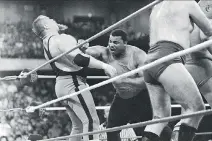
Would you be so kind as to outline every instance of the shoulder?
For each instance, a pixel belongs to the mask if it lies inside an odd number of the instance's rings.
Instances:
[[[139,57],[145,58],[147,54],[146,53],[146,52],[139,48],[135,46],[128,45],[128,47],[130,50],[130,52],[132,52],[134,56]]]
[[[65,34],[61,34],[57,36],[55,40],[58,44],[68,44],[66,43],[71,44],[72,44],[76,45],[77,43],[77,41],[73,36]]]
[[[86,52],[90,52],[101,53],[105,51],[106,49],[106,47],[98,45],[94,45],[96,46],[91,46],[87,48]]]
[[[102,52],[106,52],[107,48],[107,47],[99,45],[94,46],[99,49],[98,50]]]
[[[90,51],[88,50],[95,51],[96,53],[105,54],[107,53],[107,47],[102,46],[98,45],[90,47],[86,50]]]
[[[183,2],[186,9],[193,11],[197,9],[201,9],[200,8],[198,4],[195,0],[191,0],[187,1],[181,1]]]
[[[131,52],[130,50],[131,54],[133,54],[133,60],[136,66],[142,66],[144,63],[146,59],[147,55],[145,52],[137,47],[133,46],[128,46],[131,48]]]

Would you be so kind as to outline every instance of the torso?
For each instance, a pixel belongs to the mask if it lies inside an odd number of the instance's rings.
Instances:
[[[51,37],[50,40],[50,42],[48,37],[43,42],[44,47],[48,50],[48,40],[49,42],[49,48],[51,54],[53,58],[63,53],[59,48],[58,45],[55,44],[54,40],[61,40],[62,44],[67,44],[67,46],[76,46],[77,43],[75,38],[69,35],[62,34],[60,35],[56,35]],[[72,72],[77,71],[81,69],[82,68],[73,63],[73,59],[75,58],[71,58],[66,55],[64,55],[64,56],[55,61],[55,66],[61,70],[68,72]],[[48,61],[49,59],[46,53],[45,52],[45,57]],[[78,52],[80,52],[79,49]],[[76,49],[75,51],[77,51]]]
[[[53,58],[65,52],[60,49],[62,48],[61,46],[67,47],[68,48],[76,46],[76,42],[75,38],[69,35],[61,34],[63,35],[56,35],[51,37],[50,40],[48,39],[50,38],[46,38],[43,42],[44,47],[48,50],[48,40],[49,40],[49,49],[50,53]],[[69,92],[75,92],[75,88],[76,88],[73,77],[70,75],[59,75],[56,79],[56,80],[55,90],[57,97],[65,96],[66,95],[71,93]],[[73,61],[74,57],[70,57],[69,55],[64,55],[64,56],[55,61],[55,64],[58,69],[63,71],[64,72],[75,72],[81,70],[82,68],[76,65],[75,65]],[[85,78],[80,76],[77,76],[75,80],[78,80],[76,81],[79,85],[79,89],[82,86],[86,86]],[[49,59],[46,53],[45,52],[45,56],[48,61]],[[79,52],[81,52],[78,50],[74,50]]]
[[[212,56],[211,55],[207,48],[206,49],[200,50],[192,53],[186,56],[188,57],[186,59],[188,63],[195,62],[195,61],[199,61],[201,59],[207,59],[207,58],[212,60]],[[195,27],[190,36],[191,47],[201,43],[202,42],[200,36],[200,30],[195,24]]]
[[[163,1],[154,7],[150,16],[150,47],[160,41],[170,41],[176,43],[180,45],[185,49],[190,47],[190,33],[193,29],[193,26],[191,21],[189,17],[189,13],[187,9],[184,1]]]
[[[207,47],[206,49],[200,50],[187,55],[186,58],[186,62],[185,66],[194,79],[198,87],[200,88],[211,78],[212,74],[211,69],[212,71],[212,56],[208,50]],[[191,46],[191,47],[201,43],[203,42],[200,36],[200,30],[195,24],[195,27],[193,31],[190,36]],[[206,88],[208,87],[203,87]],[[201,88],[200,90],[202,90]],[[204,91],[203,92],[204,94]]]
[[[103,61],[109,64],[115,68],[116,68],[117,72],[117,75],[121,75],[122,74],[133,70],[137,68],[135,56],[135,53],[139,53],[138,49],[139,50],[142,51],[136,47],[127,45],[129,46],[127,47],[126,52],[126,53],[124,57],[117,59],[114,58],[112,54],[109,50],[110,49],[106,49],[105,53],[102,56]],[[129,84],[122,83],[121,81],[116,81],[118,82],[113,83],[113,85],[117,92],[121,97],[127,99],[125,98],[130,98],[136,95],[140,92],[140,88],[136,88],[138,87],[131,84],[127,83]],[[138,74],[134,74],[134,75],[127,77],[130,78],[135,78],[139,75]],[[140,53],[139,55],[141,55]]]

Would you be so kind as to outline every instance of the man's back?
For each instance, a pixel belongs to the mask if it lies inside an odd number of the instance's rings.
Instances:
[[[76,46],[77,43],[75,38],[69,35],[63,34],[59,35],[55,35],[48,38],[43,41],[43,44],[45,48],[48,52],[48,49],[50,53],[53,58],[69,50],[71,49],[69,48]],[[56,59],[55,65],[60,69],[64,71],[70,72],[73,71],[77,71],[81,69],[82,68],[73,63],[73,59],[75,58],[68,55],[65,55],[57,60]],[[80,50],[78,49],[72,52],[70,53],[73,54],[80,53]],[[47,56],[46,51],[45,53],[45,57],[49,59]]]
[[[171,41],[177,43],[183,47],[189,47],[189,34],[192,29],[192,25],[189,16],[189,12],[187,7],[188,3],[187,1],[163,1],[154,7],[151,14],[150,19],[150,46],[152,46],[153,45],[159,41]]]

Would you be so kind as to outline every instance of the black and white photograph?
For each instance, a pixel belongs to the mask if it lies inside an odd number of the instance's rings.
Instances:
[[[212,43],[212,0],[0,0],[0,141],[212,141]]]

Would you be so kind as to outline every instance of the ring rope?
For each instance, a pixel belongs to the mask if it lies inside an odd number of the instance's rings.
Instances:
[[[18,76],[6,76],[1,78],[0,77],[0,81],[4,81],[15,80],[19,78]],[[41,79],[54,79],[57,77],[53,75],[38,75],[38,78]],[[106,76],[87,76],[87,79],[107,79],[110,77]]]
[[[0,112],[6,112],[19,111],[25,111],[25,109],[21,108],[12,108],[8,109],[0,109]]]
[[[57,77],[53,75],[52,75],[38,75],[38,78],[43,79],[53,79]],[[106,76],[87,76],[87,79],[107,79],[110,77]]]
[[[200,133],[195,133],[195,136],[210,135],[212,135],[212,132],[198,132]],[[133,139],[131,138],[135,139],[138,139],[144,137],[142,136],[136,136],[134,137],[121,137],[121,139]],[[101,138],[98,140],[107,140],[107,138]]]
[[[3,81],[14,80],[18,79],[18,76],[5,76],[7,77],[0,78],[0,81]]]
[[[66,108],[64,107],[47,107],[42,109],[45,109],[43,110],[49,111],[53,111],[66,110]],[[108,109],[111,107],[109,106],[96,106],[96,108],[95,106],[96,110],[103,110]],[[181,105],[177,104],[174,104],[170,106],[173,108],[181,108]],[[210,107],[210,105],[209,104],[205,104],[205,106]]]
[[[209,115],[212,114],[212,110],[210,109],[211,110],[206,110],[195,112],[190,114],[186,114],[174,116],[162,118],[161,119],[157,119],[141,122],[128,125],[125,125],[117,127],[110,128],[99,131],[88,132],[84,133],[76,134],[74,135],[64,136],[53,138],[41,140],[39,141],[51,141],[65,139],[69,139],[69,138],[85,136],[89,135],[98,134],[106,132],[112,132],[125,129],[130,128],[135,128],[149,125],[154,124],[160,123],[173,121],[187,118],[195,116],[205,115]]]
[[[212,132],[198,132],[200,133],[195,133],[195,136],[206,135],[212,135]],[[138,139],[143,137],[141,136],[137,136],[133,137],[129,137],[121,138],[122,139],[133,139],[131,138],[135,139]],[[101,140],[107,140],[107,138],[100,138],[99,140],[103,141]]]
[[[197,136],[206,135],[212,135],[212,132],[202,132],[194,134]]]
[[[67,109],[64,107],[46,107],[41,109],[44,109],[42,110],[49,111],[64,111]],[[22,111],[26,110],[23,108],[12,108],[10,109],[0,109],[0,112],[4,112],[15,111],[21,110]],[[96,106],[96,108],[95,106],[96,110],[103,110],[108,109],[111,107],[109,106]],[[171,104],[171,108],[181,108],[181,105],[177,104],[173,104],[172,106]],[[210,105],[209,104],[205,104],[206,107],[210,107]]]
[[[35,72],[41,68],[54,61],[71,52],[82,46],[87,43],[88,43],[101,36],[114,29],[118,26],[128,21],[136,16],[142,12],[148,9],[149,9],[155,5],[162,1],[163,0],[156,0],[149,4],[138,10],[121,20],[112,25],[98,33],[93,36],[89,38],[83,42],[75,46],[75,47],[68,51],[63,53],[52,59],[43,64],[32,70],[24,75],[25,77],[29,75],[34,72]]]
[[[181,56],[197,51],[205,48],[212,44],[212,40],[209,40],[202,43],[187,49],[177,52],[173,53],[161,58],[143,66],[131,71],[118,76],[112,78],[101,82],[97,84],[91,86],[74,93],[61,97],[57,99],[52,100],[37,106],[31,107],[31,110],[35,110],[49,105],[74,96],[84,92],[87,91],[94,89],[99,87],[110,83],[118,79],[119,79],[130,76],[133,74],[138,73],[138,72],[152,67],[160,64],[167,61],[175,58]]]

